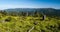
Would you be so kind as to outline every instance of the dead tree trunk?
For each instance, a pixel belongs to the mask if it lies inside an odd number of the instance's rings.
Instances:
[[[42,20],[45,20],[46,19],[46,15],[43,15]]]
[[[27,32],[31,32],[34,28],[34,25],[33,27]]]
[[[27,11],[26,16],[28,16],[28,12]]]

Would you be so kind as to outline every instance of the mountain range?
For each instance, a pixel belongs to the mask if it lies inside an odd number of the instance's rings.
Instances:
[[[32,14],[34,12],[42,13],[43,14],[51,16],[60,16],[60,9],[48,8],[17,8],[13,9],[6,9],[2,11],[6,11],[10,13],[11,12],[20,12],[18,13],[23,12],[25,13],[30,12]]]

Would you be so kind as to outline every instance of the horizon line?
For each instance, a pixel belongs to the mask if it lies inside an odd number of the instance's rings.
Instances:
[[[18,9],[16,8],[5,8],[8,9]],[[60,8],[51,8],[54,9],[60,9]],[[38,8],[33,8],[36,9],[40,9]],[[4,9],[0,9],[1,10],[6,10]],[[23,8],[22,7],[22,9],[23,9]],[[43,9],[44,9],[44,8],[43,7]]]

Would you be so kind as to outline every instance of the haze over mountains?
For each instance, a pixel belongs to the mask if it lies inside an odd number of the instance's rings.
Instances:
[[[14,12],[19,13],[24,12],[22,13],[27,13],[27,12],[31,14],[33,14],[35,12],[47,15],[52,16],[60,16],[60,9],[48,8],[17,8],[13,9],[6,9],[2,11],[5,11],[9,13]]]

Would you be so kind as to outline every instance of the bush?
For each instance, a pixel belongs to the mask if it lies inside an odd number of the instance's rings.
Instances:
[[[11,17],[7,17],[9,18],[5,19],[6,22],[10,22],[12,18]]]

